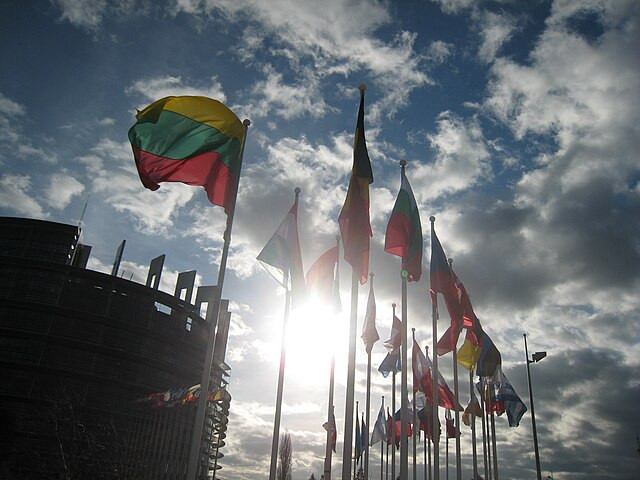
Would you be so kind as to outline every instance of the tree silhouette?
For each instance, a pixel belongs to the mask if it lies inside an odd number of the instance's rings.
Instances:
[[[286,433],[281,436],[278,457],[278,462],[276,476],[277,480],[291,480],[292,452],[291,438],[289,433]]]

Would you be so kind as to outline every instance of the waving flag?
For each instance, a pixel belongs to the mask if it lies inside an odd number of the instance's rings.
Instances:
[[[384,246],[385,252],[402,257],[402,275],[406,277],[408,281],[419,281],[422,273],[422,260],[423,240],[421,223],[416,201],[410,185],[406,177],[403,165],[401,172],[401,186],[387,226]]]
[[[371,230],[369,208],[369,186],[373,181],[371,165],[367,150],[364,131],[364,86],[360,86],[361,96],[354,142],[352,171],[346,198],[338,219],[344,247],[344,258],[359,275],[361,284],[366,283],[368,272]]]
[[[137,122],[131,127],[128,134],[140,179],[145,187],[151,190],[157,190],[161,182],[178,182],[204,187],[210,202],[223,207],[228,215],[235,196],[241,163],[240,152],[245,129],[235,114],[223,104],[215,100],[200,96],[170,96],[158,100],[145,108],[136,115]]]
[[[467,330],[464,343],[457,352],[457,362],[468,370],[472,370],[476,364],[479,357],[481,348],[479,339],[476,336],[472,330]]]
[[[482,414],[482,410],[480,405],[475,395],[473,393],[471,398],[461,417],[464,424],[471,427],[471,417],[473,414],[473,418],[481,418]]]
[[[446,428],[446,436],[447,440],[450,438],[456,438],[457,433],[457,429],[455,425],[454,419],[452,418],[450,410],[447,409],[445,412]]]
[[[336,279],[336,269],[338,258],[338,248],[337,246],[330,249],[319,257],[316,261],[310,268],[307,273],[307,288],[310,293],[316,295],[322,301],[329,304],[339,305],[339,297],[336,299],[334,286]]]
[[[284,287],[290,290],[294,302],[300,302],[305,293],[305,284],[297,225],[297,215],[298,201],[296,195],[296,200],[274,234],[260,253],[257,258],[269,273]]]
[[[500,385],[497,396],[499,400],[503,402],[505,411],[506,411],[510,428],[511,427],[517,427],[521,418],[527,410],[526,406],[522,401],[507,378],[498,366],[498,370],[500,378]]]
[[[364,321],[362,335],[361,337],[364,342],[367,354],[370,354],[375,342],[380,339],[375,323],[376,317],[376,307],[375,296],[373,288],[373,285],[371,285],[367,304],[367,308]]]
[[[420,421],[420,427],[431,440],[434,440],[434,434],[432,426],[433,420],[432,407],[427,403],[423,408],[417,411],[417,414]],[[438,430],[436,433],[439,438],[440,435],[440,422],[438,419]]]
[[[498,366],[501,365],[501,354],[488,335],[480,328],[481,334],[479,338],[481,347],[476,366],[476,374],[480,377],[492,377],[495,373]]]
[[[387,433],[385,415],[384,409],[383,410],[382,404],[371,435],[370,445],[374,445],[381,441],[386,441],[387,437]]]
[[[424,393],[429,403],[433,404],[433,365],[429,357],[424,355],[419,348],[416,350],[414,345],[414,351],[417,357],[417,363],[421,364],[420,370],[424,373],[419,383],[421,391]],[[464,410],[457,401],[453,393],[442,376],[438,371],[438,397],[440,406],[453,410],[457,409],[461,411]]]
[[[393,351],[399,349],[401,345],[402,322],[394,313],[393,316],[390,337],[387,341],[384,342],[384,345],[388,350]]]
[[[401,363],[401,359],[400,348],[396,349],[396,350],[389,352],[383,360],[377,370],[386,378],[390,373],[395,372],[400,372],[402,367]]]
[[[436,299],[437,293],[441,293],[445,300],[446,307],[450,317],[451,323],[450,327],[441,338],[438,343],[437,354],[442,355],[448,351],[452,351],[456,344],[463,325],[461,308],[459,295],[459,291],[456,285],[456,278],[452,271],[442,247],[434,229],[432,229],[431,240],[430,283],[430,290],[434,304],[436,303]]]

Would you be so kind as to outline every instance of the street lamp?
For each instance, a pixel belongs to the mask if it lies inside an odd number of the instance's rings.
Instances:
[[[530,361],[528,354],[526,333],[523,334],[524,339],[525,353],[527,368],[527,373],[529,394],[530,398],[531,414],[534,443],[537,476],[537,480],[542,480],[541,473],[539,454],[536,425],[535,420],[534,406],[529,365],[531,363],[537,362],[546,357],[546,352],[536,352],[532,354],[532,358]]]

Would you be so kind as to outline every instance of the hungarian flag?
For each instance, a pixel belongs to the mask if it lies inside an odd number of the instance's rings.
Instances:
[[[361,284],[366,283],[368,272],[370,241],[372,231],[370,223],[369,204],[369,185],[374,182],[371,165],[367,150],[364,131],[364,88],[361,88],[361,96],[354,142],[352,171],[346,198],[338,219],[344,247],[344,258],[351,265],[353,269],[360,277]]]
[[[370,354],[375,342],[380,339],[375,323],[376,317],[376,307],[375,296],[372,283],[370,288],[362,334],[361,337],[364,342],[367,354]]]
[[[456,284],[456,278],[451,268],[434,228],[432,228],[431,237],[430,285],[430,289],[433,303],[437,305],[437,294],[441,293],[445,300],[446,307],[450,317],[451,323],[450,327],[441,338],[438,343],[437,354],[441,355],[454,349],[463,326],[462,316],[462,312],[459,295],[459,291]]]
[[[419,281],[422,273],[422,258],[423,240],[421,223],[416,201],[410,185],[406,177],[404,167],[401,168],[401,183],[399,192],[387,225],[384,248],[385,252],[402,257],[402,275],[409,281]]]
[[[316,295],[321,301],[334,306],[334,310],[339,311],[340,309],[339,289],[334,288],[337,281],[337,277],[336,273],[338,257],[338,248],[337,246],[330,249],[319,257],[307,272],[307,288],[309,292]]]
[[[178,182],[204,187],[211,203],[224,207],[228,215],[235,197],[241,165],[240,153],[245,128],[236,115],[221,102],[203,96],[170,96],[158,100],[136,114],[137,121],[128,133],[140,179],[145,187],[151,190],[157,190],[161,182]]]
[[[291,291],[292,300],[297,303],[301,301],[305,294],[305,283],[297,225],[297,217],[298,201],[296,196],[296,200],[274,234],[260,253],[257,258],[269,273],[285,288]]]

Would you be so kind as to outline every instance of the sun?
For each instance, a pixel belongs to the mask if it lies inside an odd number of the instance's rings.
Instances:
[[[348,326],[344,320],[342,314],[336,314],[330,306],[314,300],[310,300],[299,308],[292,310],[285,338],[286,354],[286,367],[287,377],[291,376],[297,382],[301,384],[317,384],[329,378],[331,360],[334,354],[338,359],[346,355],[347,345]]]

